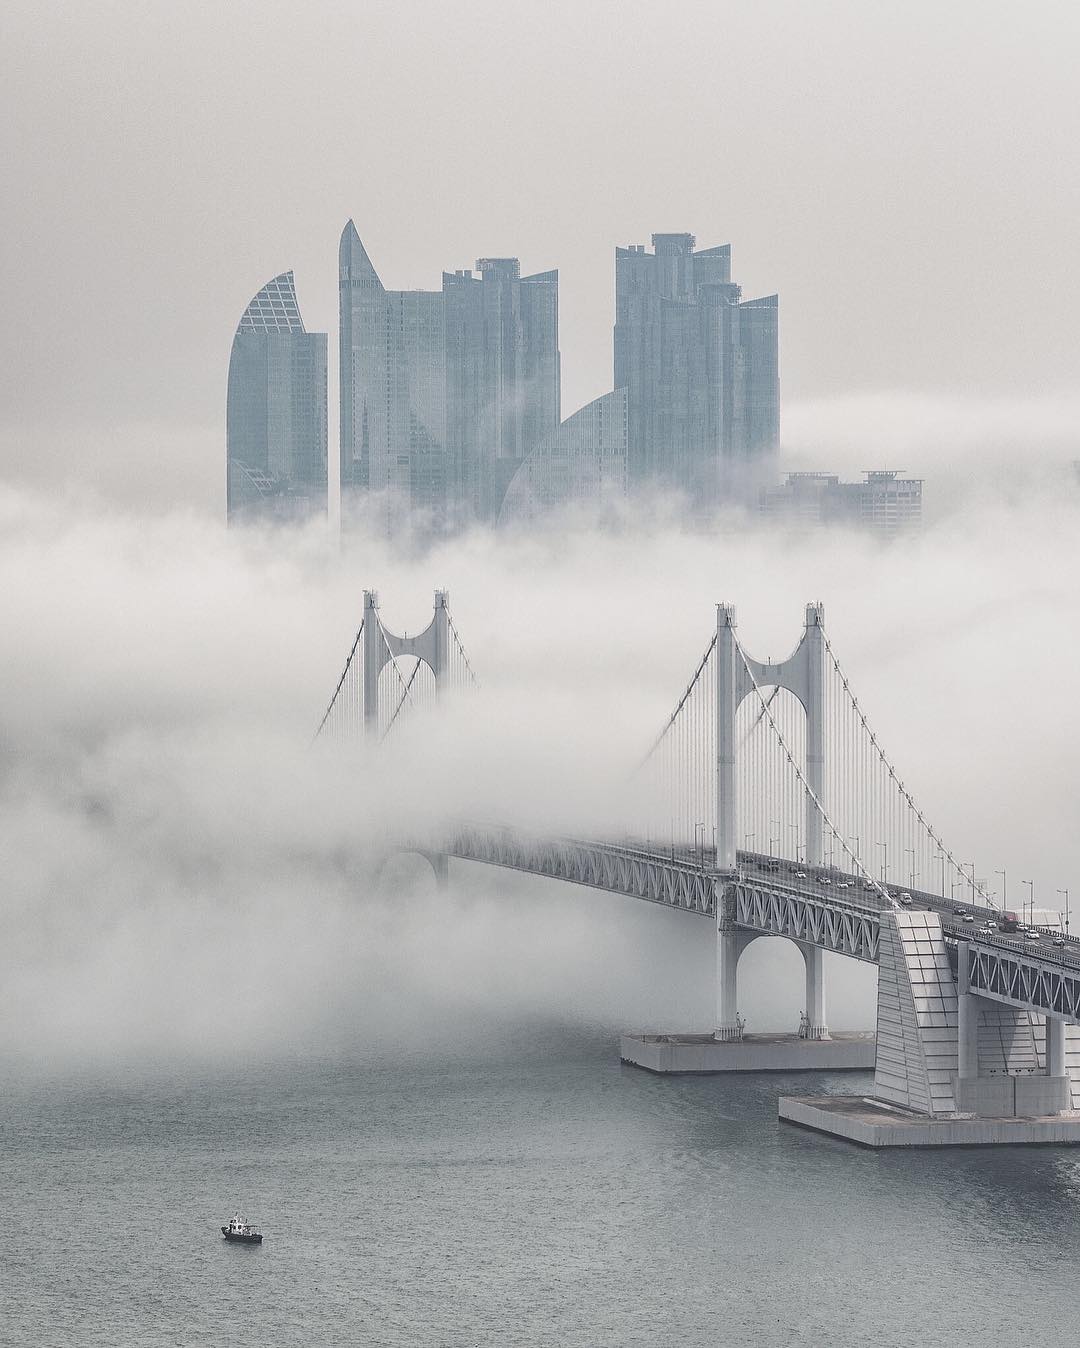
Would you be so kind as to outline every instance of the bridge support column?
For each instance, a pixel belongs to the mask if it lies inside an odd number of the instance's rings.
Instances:
[[[806,781],[817,800],[824,803],[825,777],[825,695],[824,605],[809,604],[805,612],[806,674]],[[806,862],[817,867],[823,863],[823,819],[820,809],[808,795],[806,802]]]
[[[830,1039],[827,1023],[823,960],[824,951],[820,947],[798,943],[805,962],[806,988],[804,1023],[800,1030],[801,1037],[814,1040]]]
[[[1066,1077],[1065,1045],[1065,1022],[1054,1017],[1046,1016],[1046,1074],[1051,1077]]]
[[[716,865],[722,871],[734,871],[736,864],[737,842],[737,821],[735,791],[735,772],[736,750],[735,723],[737,703],[736,678],[735,608],[720,603],[717,607],[717,632],[716,649],[717,671],[716,737]]]
[[[427,853],[426,855],[434,875],[437,890],[442,891],[447,889],[449,882],[449,856],[445,853]]]
[[[962,941],[958,943],[957,976],[957,1076],[962,1080],[978,1078],[978,1029],[980,1005],[977,996],[970,991],[970,944]]]
[[[379,711],[378,702],[379,676],[385,660],[385,642],[381,630],[378,609],[378,593],[373,591],[364,591],[363,674],[363,712],[365,732],[370,739],[377,739],[379,731]]]
[[[449,670],[449,592],[445,590],[435,590],[434,615],[432,626],[433,646],[431,664],[437,697],[441,690]]]
[[[715,1040],[724,1042],[742,1039],[744,1027],[737,1010],[737,969],[743,943],[743,938],[736,927],[722,919],[717,929],[717,991]]]
[[[958,1077],[962,1080],[970,1080],[978,1077],[978,1035],[979,1005],[977,997],[969,992],[958,993],[958,1024],[957,1063]]]

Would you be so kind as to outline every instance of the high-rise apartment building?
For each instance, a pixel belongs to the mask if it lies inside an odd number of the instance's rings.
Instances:
[[[632,487],[652,482],[675,486],[706,502],[743,489],[760,461],[779,446],[778,303],[776,295],[743,302],[740,287],[730,279],[730,245],[696,251],[692,234],[653,234],[651,253],[642,245],[616,249],[616,319],[614,333],[614,381],[628,396],[628,472]]]
[[[531,450],[559,425],[560,375],[558,340],[558,272],[550,271],[522,278],[517,258],[479,258],[475,270],[443,274],[447,337],[447,376],[450,465],[449,515],[459,525],[475,519],[492,520],[497,516],[509,481]]]
[[[229,364],[227,399],[227,511],[230,522],[240,517],[287,520],[327,511],[327,334],[306,332],[298,307],[291,271],[271,279],[255,296],[244,311],[234,337]]]
[[[521,277],[517,259],[480,259],[476,269],[443,274],[441,291],[389,291],[382,285],[351,220],[342,233],[339,254],[342,515],[346,523],[359,507],[374,501],[391,531],[407,517],[440,528],[496,518],[508,482],[533,447],[559,424],[558,272]]]

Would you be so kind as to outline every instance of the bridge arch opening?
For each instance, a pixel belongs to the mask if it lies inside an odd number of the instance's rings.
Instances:
[[[379,869],[376,882],[379,893],[395,896],[413,893],[428,893],[446,886],[448,860],[444,855],[416,850],[412,851],[396,851],[387,856]]]
[[[737,969],[738,1011],[749,1033],[795,1033],[806,1008],[806,966],[801,948],[787,937],[762,935],[751,938],[740,952]]]

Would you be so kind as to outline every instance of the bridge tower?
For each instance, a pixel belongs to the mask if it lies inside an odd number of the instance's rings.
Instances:
[[[365,731],[369,738],[377,738],[379,731],[379,677],[384,666],[395,658],[403,656],[412,657],[428,665],[434,677],[437,698],[445,680],[449,667],[449,591],[436,589],[434,597],[434,614],[427,628],[416,636],[399,636],[389,631],[381,622],[377,591],[364,590],[363,655],[363,708]]]
[[[806,753],[805,862],[814,867],[823,862],[823,819],[818,803],[822,800],[825,782],[825,670],[824,605],[806,605],[804,632],[796,648],[786,660],[777,663],[755,661],[739,649],[736,634],[736,609],[730,604],[717,605],[716,754],[716,868],[733,876],[737,868],[736,715],[741,702],[757,688],[780,687],[790,691],[802,705],[806,718]],[[737,928],[728,903],[717,903],[717,986],[715,1039],[725,1041],[742,1038],[743,1026],[737,1011],[737,971],[740,954],[756,935]],[[821,948],[796,941],[803,955],[806,969],[806,1038],[828,1039]]]

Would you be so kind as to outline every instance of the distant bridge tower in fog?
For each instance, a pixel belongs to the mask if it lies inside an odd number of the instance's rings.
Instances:
[[[403,709],[434,701],[443,690],[477,683],[451,618],[448,590],[435,590],[433,617],[423,632],[412,636],[393,633],[382,622],[377,591],[363,591],[363,615],[340,678],[315,736],[350,737],[361,733],[370,740],[382,740],[390,733]]]
[[[227,398],[227,512],[230,523],[239,518],[289,520],[327,512],[327,334],[306,332],[297,303],[292,271],[273,277],[249,302],[235,333],[230,357]]]

